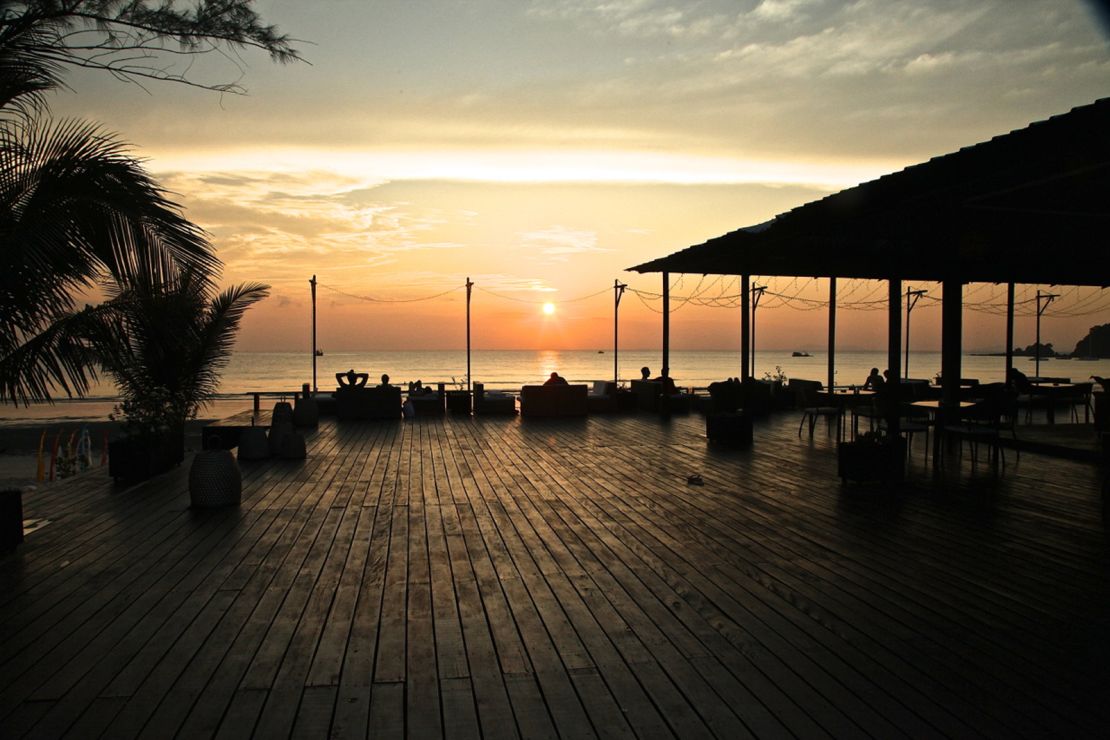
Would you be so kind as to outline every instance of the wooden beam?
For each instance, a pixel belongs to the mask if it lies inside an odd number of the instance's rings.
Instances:
[[[1014,320],[1015,288],[1015,284],[1011,281],[1007,286],[1007,310],[1006,333],[1005,376],[1007,387],[1010,387],[1013,364]]]
[[[892,439],[900,436],[900,420],[899,416],[901,396],[901,383],[902,285],[901,280],[892,278],[889,282],[888,313],[888,374],[885,391],[888,395],[886,414],[888,433]]]
[[[750,320],[750,275],[741,275],[741,374],[740,379],[745,382],[750,376],[750,364],[751,342],[750,331],[751,327]]]
[[[828,328],[828,364],[827,387],[831,390],[835,384],[835,343],[836,309],[837,277],[830,277],[830,283]]]
[[[662,377],[669,377],[669,333],[670,329],[669,314],[669,272],[662,272],[662,304],[663,317],[662,330],[662,368],[661,373]]]

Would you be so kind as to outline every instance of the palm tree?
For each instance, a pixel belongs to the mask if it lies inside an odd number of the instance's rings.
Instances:
[[[123,287],[137,283],[158,284],[184,269],[211,275],[220,264],[202,230],[186,219],[118,140],[87,124],[76,122],[42,123],[40,119],[9,120],[0,126],[0,324],[12,328],[0,334],[0,397],[16,403],[49,400],[57,387],[70,396],[84,393],[95,373],[73,346],[51,341],[50,325],[74,309],[74,293],[92,288],[99,278],[109,277]]]
[[[229,360],[237,330],[247,308],[268,295],[269,286],[258,284],[237,285],[217,293],[210,282],[195,270],[186,270],[175,278],[160,282],[138,282],[117,291],[103,304],[72,315],[63,322],[71,338],[86,342],[97,362],[118,386],[130,432],[141,434],[180,428],[187,419],[194,418],[202,405],[213,398],[218,387],[220,372]]]

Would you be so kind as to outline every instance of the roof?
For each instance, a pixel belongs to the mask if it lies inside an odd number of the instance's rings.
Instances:
[[[919,281],[1014,282],[1104,286],[1110,284],[1110,260],[1104,259],[1110,231],[1110,97],[842,191],[783,213],[765,224],[744,228],[629,269],[634,271],[905,279]]]

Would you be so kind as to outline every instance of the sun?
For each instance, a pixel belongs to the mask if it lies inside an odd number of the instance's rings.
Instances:
[[[555,313],[556,307],[554,303],[548,302],[543,304],[542,310],[545,315],[550,316]]]

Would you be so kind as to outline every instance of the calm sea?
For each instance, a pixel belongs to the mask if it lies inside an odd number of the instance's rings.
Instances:
[[[474,381],[484,383],[488,389],[519,389],[522,384],[542,382],[554,370],[574,383],[614,378],[613,352],[475,350],[471,357]],[[318,386],[322,391],[335,389],[335,373],[353,369],[369,373],[374,384],[383,372],[397,385],[420,379],[426,384],[446,381],[449,387],[465,387],[467,370],[465,350],[444,351],[380,351],[329,353],[318,358]],[[249,393],[260,392],[270,395],[290,394],[312,379],[312,357],[306,353],[241,353],[235,354],[222,377],[220,397],[201,414],[206,417],[222,417],[250,408]],[[26,408],[0,406],[0,424],[11,425],[30,421],[104,419],[113,407],[114,387],[102,383],[88,399]],[[740,355],[734,351],[675,351],[671,352],[671,373],[680,387],[705,387],[711,382],[740,374]],[[755,377],[781,372],[789,378],[827,379],[827,354],[815,351],[810,357],[793,357],[790,352],[760,351],[756,356]],[[863,383],[871,367],[886,368],[885,352],[837,352],[836,384],[843,385]],[[1110,361],[1042,360],[1041,375],[1084,381],[1091,375],[1110,376]],[[661,351],[622,350],[619,355],[619,377],[623,380],[640,377],[640,367],[648,365],[654,377],[660,371]],[[1004,357],[963,355],[963,376],[978,378],[984,383],[1004,379]],[[939,352],[911,352],[909,362],[910,377],[932,378],[941,370]],[[1033,360],[1015,357],[1015,366],[1033,376]]]

